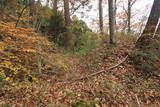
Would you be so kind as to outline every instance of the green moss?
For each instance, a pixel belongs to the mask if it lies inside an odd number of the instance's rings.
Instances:
[[[77,101],[73,101],[71,105],[73,107],[96,107],[96,105],[95,101],[86,101],[81,100]]]
[[[2,37],[4,36],[0,35],[0,40],[4,38]]]

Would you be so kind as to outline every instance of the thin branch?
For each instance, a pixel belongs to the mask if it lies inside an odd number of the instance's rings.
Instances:
[[[135,4],[137,0],[135,0],[131,3],[131,7]]]
[[[142,107],[140,105],[140,102],[137,95],[135,93],[136,102],[137,100],[138,107]]]
[[[76,8],[75,7],[71,13],[72,16],[82,5],[83,4],[79,4]]]
[[[123,7],[122,7],[125,12],[127,15],[128,17],[128,12],[125,8],[123,4]]]
[[[17,27],[20,21],[21,16],[22,18],[23,12],[26,10],[24,9],[28,9],[26,8],[31,5],[31,4],[35,2],[31,2],[27,5],[25,5],[20,14],[18,17],[18,20],[16,22],[15,29]]]
[[[20,21],[21,16],[22,17],[24,10],[29,6],[26,5],[22,10],[19,16],[17,21],[16,22],[15,29],[17,27]]]

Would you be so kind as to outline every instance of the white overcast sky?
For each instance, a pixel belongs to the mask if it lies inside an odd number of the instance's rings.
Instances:
[[[90,28],[91,28],[96,31],[97,31],[98,27],[97,21],[94,20],[98,20],[99,15],[98,12],[98,0],[93,0],[91,4],[92,4],[93,7],[92,7],[91,11],[86,12],[85,10],[80,9],[77,11],[84,11],[85,14],[84,17],[81,17],[81,15],[77,13],[76,15],[78,15],[80,19],[84,20]],[[141,19],[142,19],[143,16],[147,16],[147,18],[150,12],[151,8],[151,7],[153,3],[154,0],[138,0],[134,5],[132,9],[132,11],[136,10],[138,11],[135,16],[134,19],[131,20],[137,20],[137,21]],[[103,14],[104,24],[108,23],[108,3],[106,1],[108,0],[104,0],[103,3]],[[117,4],[119,5],[117,9],[119,11],[123,9],[120,6],[124,5],[127,6],[127,4],[126,0],[123,0],[123,3]],[[108,25],[103,25],[106,26]]]

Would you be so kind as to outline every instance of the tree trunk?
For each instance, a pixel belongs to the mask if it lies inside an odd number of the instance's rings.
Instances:
[[[131,31],[131,0],[128,0],[128,33],[132,32]]]
[[[18,20],[16,21],[15,28],[17,27],[23,14],[25,10],[28,6],[26,5],[22,10],[20,13],[19,17],[18,15]]]
[[[114,11],[113,0],[108,0],[109,10],[109,27],[110,39],[110,43],[114,44],[115,42],[116,44],[115,37],[115,20]]]
[[[116,23],[117,23],[116,19],[117,11],[117,0],[114,0],[114,10],[115,22],[115,32],[117,32],[117,28]]]
[[[54,14],[57,13],[58,9],[57,11],[58,8],[57,5],[58,4],[58,0],[54,0],[53,5],[53,10]]]
[[[157,29],[157,33],[160,34],[160,22],[159,25]],[[159,34],[159,36],[160,36],[160,35]]]
[[[154,37],[155,39],[159,39],[160,41],[160,22],[157,29],[157,30]]]
[[[142,36],[138,39],[137,43],[137,47],[140,47],[144,45],[144,46],[148,44],[150,40],[154,37],[154,35],[156,28],[157,25],[160,17],[160,0],[154,0],[154,1],[151,12],[150,11],[150,15],[148,19],[147,23],[143,32],[141,35]]]
[[[72,33],[71,33],[69,28],[71,23],[70,15],[69,8],[69,0],[64,0],[64,12],[65,20],[65,24],[67,29],[66,33],[67,31],[66,40],[66,46],[67,48],[71,48],[72,44],[73,44],[72,41]]]
[[[46,3],[46,7],[49,7],[49,0],[47,0]]]
[[[102,4],[102,0],[99,0],[99,22],[100,32],[103,36],[103,11]]]

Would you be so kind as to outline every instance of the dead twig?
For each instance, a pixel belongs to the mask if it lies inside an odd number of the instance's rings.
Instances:
[[[137,100],[138,107],[142,107],[140,105],[140,102],[137,95],[135,93],[136,102]]]

